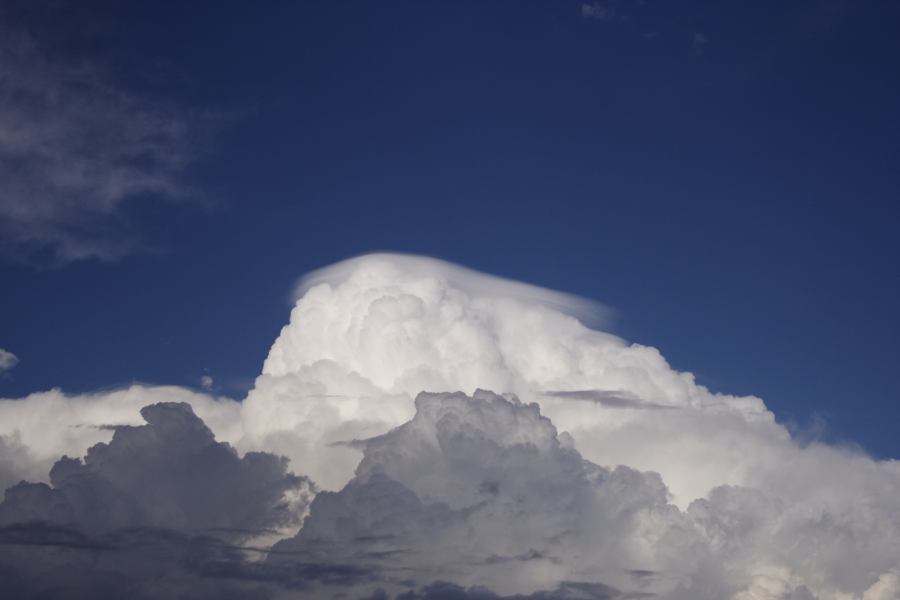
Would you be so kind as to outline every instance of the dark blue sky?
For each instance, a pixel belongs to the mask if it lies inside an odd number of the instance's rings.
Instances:
[[[472,267],[597,299],[618,310],[612,329],[629,340],[657,346],[676,368],[690,370],[714,390],[762,396],[781,419],[809,429],[825,418],[828,440],[854,441],[879,456],[900,456],[898,381],[900,217],[900,4],[884,1],[718,2],[598,2],[481,0],[476,2],[210,2],[10,4],[8,27],[29,31],[49,59],[100,65],[108,81],[128,93],[173,107],[196,127],[187,142],[199,156],[180,177],[200,202],[158,201],[151,192],[118,207],[115,218],[89,235],[103,237],[113,225],[153,247],[109,262],[95,259],[48,264],[13,256],[0,263],[0,344],[22,360],[0,383],[0,396],[13,397],[56,386],[75,393],[137,381],[193,385],[206,373],[214,377],[222,393],[242,396],[289,313],[292,284],[305,271],[360,253],[381,249],[428,254]]]

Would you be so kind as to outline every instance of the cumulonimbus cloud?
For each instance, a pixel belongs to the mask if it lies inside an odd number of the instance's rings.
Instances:
[[[298,585],[296,565],[305,564],[306,593],[336,584],[385,598],[401,592],[405,580],[421,598],[440,590],[477,598],[484,585],[499,595],[572,594],[576,585],[594,585],[595,597],[650,593],[670,599],[762,599],[879,600],[900,595],[900,462],[875,460],[855,450],[795,441],[759,398],[713,393],[695,382],[692,374],[673,370],[656,348],[630,343],[585,324],[585,304],[563,295],[479,274],[431,259],[381,254],[359,257],[305,278],[289,321],[274,343],[252,391],[240,402],[178,388],[135,387],[117,392],[69,397],[58,390],[0,402],[0,470],[9,484],[22,473],[45,482],[49,467],[62,453],[82,457],[90,445],[111,439],[110,425],[140,425],[143,405],[168,401],[188,402],[216,435],[242,451],[261,451],[287,456],[294,473],[307,475],[328,493],[319,495],[300,534],[274,546],[267,560],[239,567],[251,577]],[[479,388],[514,394],[517,399],[478,392]],[[414,401],[422,390],[437,394]]]
[[[348,480],[359,457],[334,442],[378,434],[410,418],[413,398],[420,391],[471,391],[480,388],[516,393],[522,400],[538,402],[557,426],[573,435],[581,453],[600,464],[625,464],[662,473],[681,506],[723,483],[742,483],[771,459],[755,448],[791,447],[790,437],[758,398],[715,394],[696,384],[691,374],[673,370],[655,348],[626,342],[613,335],[588,328],[576,315],[583,316],[592,306],[565,295],[475,273],[436,260],[394,255],[371,255],[337,264],[304,280],[291,320],[275,341],[254,388],[242,405],[245,438],[253,443],[272,444],[287,455],[310,444],[331,450],[305,454],[308,471],[323,485],[336,489]],[[586,403],[575,396],[605,397],[608,402]],[[611,398],[619,398],[618,406],[610,406]],[[321,469],[314,461],[322,455]]]

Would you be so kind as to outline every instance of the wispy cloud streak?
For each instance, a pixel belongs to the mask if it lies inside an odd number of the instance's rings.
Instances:
[[[138,200],[183,202],[194,197],[181,178],[184,171],[199,155],[197,114],[161,100],[129,92],[115,82],[102,66],[88,60],[75,61],[55,56],[37,35],[7,26],[0,27],[0,255],[8,260],[58,264],[85,259],[115,260],[148,245],[127,215],[128,204]]]

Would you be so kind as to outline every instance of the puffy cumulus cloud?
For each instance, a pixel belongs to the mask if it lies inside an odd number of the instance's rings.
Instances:
[[[18,364],[19,360],[16,355],[0,347],[0,375],[12,369]]]
[[[574,437],[579,450],[592,461],[607,465],[624,464],[661,473],[681,507],[722,483],[741,484],[781,461],[796,447],[759,398],[710,393],[688,373],[673,370],[655,348],[631,343],[583,324],[603,309],[563,294],[480,274],[433,259],[394,255],[369,255],[335,265],[304,279],[290,320],[272,347],[256,385],[242,405],[247,447],[271,447],[290,456],[304,457],[309,474],[327,488],[337,489],[350,478],[360,454],[334,442],[382,433],[411,417],[412,400],[419,391],[472,391],[479,387],[515,393],[525,401],[539,402],[545,414]]]
[[[64,456],[50,470],[50,484],[22,482],[6,490],[5,499],[0,506],[0,525],[37,522],[69,527],[88,534],[106,533],[124,528],[147,527],[192,532],[212,532],[226,539],[256,537],[270,529],[297,528],[312,490],[308,480],[287,473],[287,459],[266,453],[247,453],[242,459],[230,445],[216,441],[213,434],[186,403],[160,403],[144,407],[140,412],[147,424],[139,426],[118,425],[110,442],[92,445],[83,460]]]
[[[275,342],[254,387],[241,403],[175,387],[143,387],[74,396],[54,390],[0,403],[0,482],[51,481],[12,487],[3,508],[6,526],[0,530],[0,569],[9,585],[50,595],[131,583],[134,597],[177,596],[178,590],[195,589],[194,596],[429,598],[663,598],[674,600],[883,600],[900,594],[900,461],[879,461],[847,448],[797,442],[758,398],[713,393],[669,365],[658,351],[589,327],[603,310],[562,294],[479,274],[430,259],[373,254],[317,272],[302,282],[291,318]],[[270,504],[291,478],[281,460],[254,451],[288,456],[292,472],[308,475],[322,487],[300,532],[268,549],[270,539],[239,547],[228,537],[190,533],[188,528],[276,528],[285,502],[302,510],[303,492]],[[139,409],[162,402],[188,403],[209,428],[188,417],[186,409],[149,410],[145,426]],[[189,492],[210,479],[223,485],[213,494]],[[137,472],[156,489],[141,497]],[[194,442],[163,444],[163,431]],[[211,432],[243,453],[243,458],[211,439]],[[102,522],[91,509],[105,506]],[[178,496],[182,487],[195,504]],[[491,387],[503,395],[475,391]]]
[[[721,485],[683,511],[671,503],[660,475],[624,467],[604,468],[582,458],[568,433],[560,434],[536,405],[478,390],[471,398],[461,393],[419,394],[412,420],[385,434],[352,443],[364,453],[354,477],[341,491],[318,493],[298,534],[267,549],[233,545],[254,529],[291,524],[306,504],[291,509],[289,491],[309,491],[306,480],[287,474],[285,461],[271,455],[249,454],[240,459],[228,445],[219,443],[186,404],[156,404],[142,410],[147,426],[118,428],[111,442],[93,447],[83,462],[62,458],[51,471],[52,486],[22,483],[9,489],[0,510],[0,571],[5,572],[4,589],[23,597],[119,597],[126,592],[137,598],[172,596],[206,597],[435,599],[442,598],[561,600],[659,597],[674,600],[870,600],[896,597],[900,531],[896,506],[843,507],[826,502],[790,503],[773,491]]]
[[[313,502],[309,519],[296,537],[276,544],[267,561],[278,564],[302,555],[330,565],[360,565],[382,577],[372,585],[396,592],[441,580],[465,587],[484,586],[499,594],[521,594],[553,589],[569,580],[609,588],[633,585],[633,572],[669,562],[665,559],[655,560],[659,538],[680,520],[679,510],[667,504],[665,487],[656,473],[641,473],[626,467],[605,469],[584,461],[565,436],[561,440],[551,422],[541,415],[537,407],[478,390],[473,398],[460,393],[418,395],[414,419],[384,435],[359,443],[365,453],[354,478],[339,493],[321,492]],[[654,584],[645,584],[645,591],[654,591]]]
[[[308,519],[295,538],[276,543],[266,562],[279,566],[300,558],[336,568],[354,566],[378,576],[354,585],[357,593],[390,597],[493,598],[499,596],[626,598],[655,597],[676,600],[819,600],[895,598],[900,550],[900,519],[894,506],[856,508],[808,498],[805,503],[788,502],[775,491],[721,485],[683,511],[670,503],[660,475],[624,467],[604,468],[583,459],[566,434],[560,434],[536,405],[478,390],[472,398],[460,393],[418,395],[414,419],[384,435],[357,444],[365,453],[353,479],[339,492],[321,492],[313,502]],[[312,588],[322,598],[338,591],[326,581]]]
[[[23,479],[34,481],[47,481],[50,468],[61,455],[83,456],[92,445],[110,440],[117,426],[142,424],[141,407],[160,402],[182,402],[190,404],[195,412],[208,424],[220,440],[235,442],[242,437],[239,403],[226,398],[216,398],[179,387],[133,385],[124,389],[77,395],[68,395],[57,389],[32,394],[21,399],[0,399],[0,484],[4,488]]]
[[[3,597],[104,598],[249,598],[303,597],[302,591],[321,580],[348,585],[369,575],[360,568],[334,568],[299,562],[278,569],[258,560],[266,551],[256,546],[275,533],[283,537],[287,531],[296,531],[314,490],[308,479],[287,472],[287,459],[266,453],[247,453],[241,458],[230,445],[219,442],[187,403],[158,403],[141,409],[146,425],[117,427],[111,441],[92,446],[83,460],[62,457],[50,471],[52,486],[22,482],[8,489],[0,506],[0,587]]]
[[[802,502],[787,501],[778,491],[729,486],[723,486],[712,491],[708,498],[694,501],[685,513],[705,540],[707,552],[722,569],[713,578],[740,588],[733,596],[723,596],[737,600],[818,598],[823,600],[868,599],[887,581],[900,563],[900,521],[895,507],[875,508],[832,501],[811,495]],[[700,577],[710,577],[709,571],[700,573]]]
[[[212,377],[208,375],[203,375],[200,379],[201,388],[206,391],[212,390],[214,383],[214,381]]]
[[[482,386],[513,393],[527,403],[535,401],[584,458],[607,468],[622,465],[661,476],[673,505],[683,511],[704,548],[712,548],[723,524],[732,527],[721,541],[730,543],[695,558],[698,566],[726,563],[699,577],[713,590],[702,597],[728,597],[724,592],[752,597],[802,597],[808,589],[821,598],[857,597],[883,576],[889,586],[898,553],[900,462],[876,461],[856,451],[819,444],[799,444],[758,398],[714,393],[696,383],[692,374],[673,370],[656,348],[631,343],[584,325],[585,305],[564,296],[477,274],[429,259],[374,254],[342,263],[304,280],[290,320],[274,344],[254,388],[243,403],[244,445],[270,447],[304,462],[304,471],[328,489],[338,489],[351,478],[365,445],[344,442],[379,436],[414,416],[413,398],[420,390],[468,392]],[[727,514],[732,502],[738,507],[723,523],[703,518],[705,508],[715,515]],[[847,547],[853,547],[852,575],[843,576]],[[667,571],[635,566],[638,571],[691,573],[690,567]],[[765,539],[779,539],[781,551]],[[420,473],[425,481],[434,464]],[[842,545],[825,542],[845,538]]]

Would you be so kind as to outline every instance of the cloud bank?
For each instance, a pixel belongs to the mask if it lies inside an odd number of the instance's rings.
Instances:
[[[383,590],[446,579],[463,588],[484,586],[500,594],[519,595],[576,585],[603,592],[610,598],[656,597],[678,599],[717,598],[877,598],[883,592],[896,595],[897,516],[886,509],[874,520],[871,505],[865,512],[808,497],[803,503],[788,502],[773,491],[722,485],[683,511],[668,502],[667,490],[659,474],[624,467],[604,468],[583,459],[566,435],[561,435],[535,405],[477,390],[472,398],[462,394],[419,394],[414,419],[385,435],[362,443],[365,455],[352,481],[338,493],[322,493],[314,500],[309,519],[296,537],[276,544],[269,561],[291,560],[276,551],[305,552],[327,562],[361,564],[382,576],[378,583]],[[840,595],[856,589],[862,595]]]
[[[180,388],[145,387],[72,397],[56,390],[0,402],[0,477],[9,486],[22,477],[39,483],[13,486],[0,510],[10,548],[30,542],[31,564],[5,554],[0,559],[29,589],[44,546],[69,557],[58,568],[84,560],[85,547],[104,547],[123,579],[151,582],[154,568],[177,574],[173,581],[204,579],[212,593],[277,597],[466,598],[637,598],[765,600],[872,600],[900,598],[900,462],[876,460],[854,450],[794,440],[759,398],[714,393],[669,366],[659,351],[585,326],[591,305],[566,296],[418,257],[370,254],[320,271],[302,281],[290,319],[273,345],[252,391],[240,402]],[[160,428],[209,446],[228,442],[220,463],[199,461],[193,469],[244,493],[216,495],[254,499],[220,503],[228,518],[199,514],[214,500],[197,492],[175,466],[185,458],[153,459]],[[281,542],[257,539],[251,551],[226,535],[198,537],[197,528],[280,530]],[[315,496],[303,527],[281,521],[290,485],[303,481],[290,515],[302,514],[311,487],[301,473],[325,491]],[[149,495],[147,507],[124,473],[159,484],[160,496]],[[166,530],[167,560],[138,567],[146,548],[161,545]],[[89,507],[104,506],[118,518],[102,528],[91,521]],[[171,507],[180,488],[198,503]],[[122,531],[154,531],[151,542]]]

